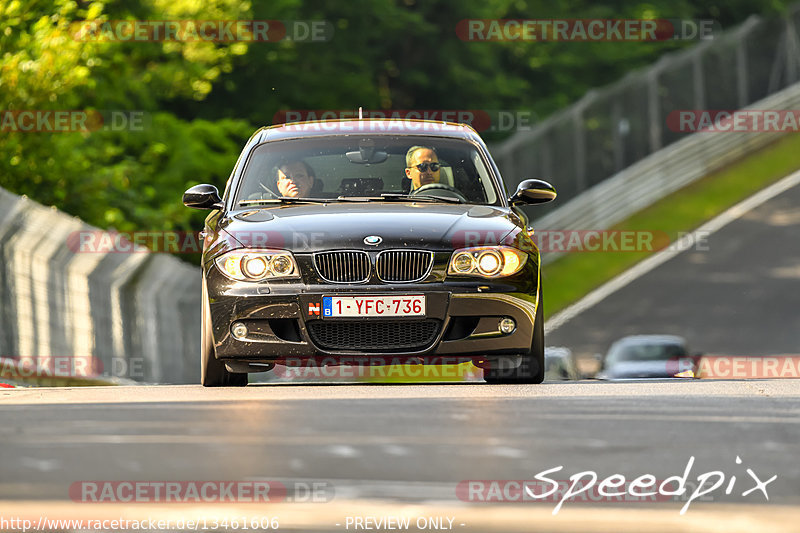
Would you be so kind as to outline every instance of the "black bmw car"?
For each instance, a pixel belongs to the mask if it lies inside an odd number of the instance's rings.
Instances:
[[[469,361],[484,369],[484,378],[490,383],[540,383],[544,377],[544,341],[540,256],[519,205],[549,202],[557,195],[549,183],[534,179],[524,180],[510,197],[484,143],[471,127],[459,124],[404,120],[356,120],[289,124],[259,129],[247,142],[221,196],[213,185],[196,185],[184,193],[185,206],[210,210],[203,232],[202,384],[206,386],[246,386],[248,372],[270,371],[275,365],[454,364]]]

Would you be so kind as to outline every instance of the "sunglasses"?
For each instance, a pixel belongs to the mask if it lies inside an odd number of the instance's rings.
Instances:
[[[438,172],[441,167],[440,163],[436,162],[431,163],[423,163],[413,166],[416,168],[421,172],[427,172],[429,167],[432,172]]]

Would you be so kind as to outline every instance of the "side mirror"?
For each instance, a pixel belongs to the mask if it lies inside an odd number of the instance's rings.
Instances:
[[[521,182],[518,186],[516,191],[508,200],[511,205],[520,204],[536,204],[545,203],[554,200],[557,196],[555,188],[546,181],[535,179],[528,179]]]
[[[201,184],[192,187],[183,194],[183,202],[186,207],[198,209],[215,209],[224,207],[217,188],[209,184]]]

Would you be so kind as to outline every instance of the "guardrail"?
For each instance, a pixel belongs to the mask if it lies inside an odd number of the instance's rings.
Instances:
[[[792,86],[800,80],[800,7],[799,3],[793,5],[785,16],[764,19],[755,16],[711,41],[704,41],[686,50],[666,55],[650,67],[631,73],[612,85],[588,92],[580,101],[548,118],[528,131],[520,131],[507,140],[491,147],[492,154],[511,189],[523,179],[542,178],[552,182],[558,191],[560,201],[526,210],[531,218],[540,217],[535,227],[564,229],[577,228],[571,223],[573,213],[576,224],[593,223],[607,215],[619,220],[693,180],[684,178],[683,173],[703,169],[707,172],[719,168],[720,148],[741,155],[764,144],[777,135],[728,133],[713,137],[676,131],[668,118],[680,110],[731,110],[751,107],[764,109],[764,102],[777,106],[785,102],[781,99],[770,99],[770,95],[793,93]],[[619,189],[606,183],[621,177],[636,193],[625,195],[625,202],[615,202],[610,193]],[[716,155],[707,158],[703,151],[713,149]],[[601,229],[609,226],[584,226],[579,229]],[[582,210],[598,215],[582,218]],[[669,165],[664,164],[665,158],[672,158]],[[663,187],[666,181],[676,185]],[[654,172],[660,179],[650,178]],[[584,200],[572,204],[580,196]],[[722,154],[725,161],[732,159]]]
[[[536,220],[533,225],[536,230],[569,230],[606,229],[673,192],[776,140],[784,135],[798,133],[772,132],[702,132],[692,134],[627,168],[562,205],[557,209]],[[750,110],[800,109],[800,82],[746,108]],[[544,262],[550,262],[562,254],[548,251],[543,257]]]
[[[76,218],[0,189],[0,357],[13,357],[23,364],[45,366],[55,361],[90,358],[99,362],[102,369],[101,376],[159,383],[191,383],[199,380],[200,300],[200,270],[172,257],[139,249],[133,253],[81,252],[70,246],[69,239],[78,233],[99,231]]]

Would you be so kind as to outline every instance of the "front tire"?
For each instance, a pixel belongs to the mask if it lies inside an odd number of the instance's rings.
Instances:
[[[247,386],[248,382],[248,373],[233,373],[228,371],[224,364],[216,358],[212,332],[212,324],[205,279],[203,281],[201,323],[201,384],[205,387]]]
[[[541,384],[544,380],[545,372],[544,349],[544,335],[543,302],[542,291],[540,282],[538,293],[538,302],[535,316],[534,333],[532,341],[531,350],[523,355],[519,366],[513,369],[489,368],[484,370],[484,378],[487,383],[498,384]]]

